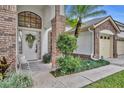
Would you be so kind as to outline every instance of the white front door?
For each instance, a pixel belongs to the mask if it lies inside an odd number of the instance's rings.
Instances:
[[[39,32],[33,31],[22,31],[23,35],[22,46],[23,46],[22,50],[24,50],[22,52],[24,56],[25,56],[27,60],[37,60],[38,58],[38,35],[37,37],[38,33]],[[32,47],[29,47],[29,45],[27,41],[26,40],[27,34],[30,34],[34,36],[35,38],[34,43],[33,41]]]

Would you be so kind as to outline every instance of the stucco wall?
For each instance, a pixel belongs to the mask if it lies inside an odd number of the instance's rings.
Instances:
[[[22,11],[30,11],[35,13],[39,15],[42,19],[42,29],[38,29],[41,31],[41,56],[42,56],[47,53],[48,53],[48,32],[51,31],[51,21],[55,16],[55,6],[53,5],[21,5],[17,6],[17,11],[18,13]],[[60,13],[62,15],[64,15],[64,6],[61,6]]]
[[[77,41],[78,48],[74,51],[74,53],[79,54],[91,55],[93,49],[92,48],[93,44],[92,37],[92,33],[88,31],[84,32],[82,32],[80,33],[78,38]]]

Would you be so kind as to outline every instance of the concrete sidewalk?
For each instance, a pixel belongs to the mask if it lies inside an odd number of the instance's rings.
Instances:
[[[40,71],[32,73],[35,75],[33,75],[34,85],[33,87],[42,88],[44,87],[49,88],[78,88],[83,87],[98,80],[113,74],[122,70],[124,70],[124,67],[122,67],[115,65],[110,65],[112,64],[105,66],[93,69],[78,73],[64,76],[58,77],[56,78],[53,76],[48,72],[42,72]]]
[[[117,57],[119,58],[109,58],[105,59],[107,60],[112,64],[120,66],[123,66],[124,68],[124,55],[120,55],[120,56]]]

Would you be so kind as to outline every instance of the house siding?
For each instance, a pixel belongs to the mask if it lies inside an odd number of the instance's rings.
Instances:
[[[78,38],[77,39],[77,49],[73,52],[76,54],[80,54],[91,55],[93,50],[92,46],[93,48],[93,42],[92,37],[93,39],[92,35],[93,36],[91,32],[87,31],[84,32],[82,32],[80,33]]]

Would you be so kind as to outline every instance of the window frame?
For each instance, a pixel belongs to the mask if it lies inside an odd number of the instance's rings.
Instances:
[[[19,13],[18,14],[18,26],[23,27],[31,28],[40,29],[42,28],[42,20],[40,16],[32,12],[28,11],[23,11]]]

